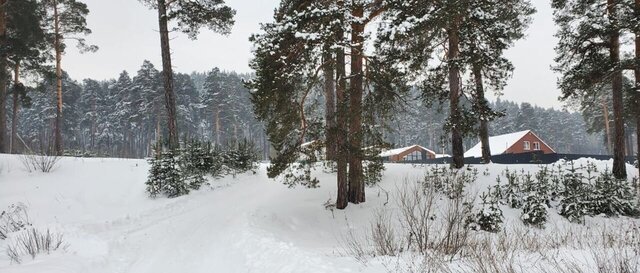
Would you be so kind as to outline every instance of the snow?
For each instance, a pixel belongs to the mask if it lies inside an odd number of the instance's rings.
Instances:
[[[398,155],[406,151],[415,147],[418,147],[422,149],[427,151],[428,153],[435,154],[435,152],[424,147],[419,145],[413,145],[411,146],[393,149],[381,152],[379,156],[382,157],[387,157],[391,156]]]
[[[491,150],[491,155],[499,155],[504,153],[519,140],[523,138],[527,134],[532,131],[530,130],[523,131],[491,137],[489,138],[489,142]],[[464,157],[482,157],[482,145],[483,144],[479,143],[464,153]]]
[[[345,211],[330,211],[322,205],[335,196],[335,176],[321,171],[313,172],[321,180],[320,189],[289,188],[280,182],[266,179],[266,165],[261,165],[255,174],[244,174],[211,181],[211,187],[174,199],[159,198],[150,200],[145,192],[148,165],[145,160],[63,158],[58,168],[51,173],[28,173],[23,170],[19,156],[0,155],[0,210],[19,202],[26,204],[32,224],[39,229],[49,228],[63,234],[68,247],[48,255],[39,255],[34,260],[24,256],[22,264],[12,264],[4,254],[0,252],[0,273],[94,272],[103,273],[248,272],[388,272],[382,257],[365,266],[345,253],[344,238],[349,231],[365,234],[377,210],[384,207],[388,200],[384,192],[393,192],[401,181],[414,181],[423,177],[429,165],[385,164],[386,170],[381,185],[367,189],[367,203],[350,206]],[[480,176],[475,188],[482,190],[496,181],[496,176],[506,168],[513,170],[536,170],[539,166],[531,165],[493,165],[475,166],[482,172],[486,168],[492,175]],[[556,214],[552,214],[548,234],[569,226],[568,222]],[[505,224],[522,227],[517,210],[505,209]],[[0,250],[5,249],[11,239],[0,241]],[[629,167],[629,174],[634,177],[638,175],[637,170]],[[584,250],[566,250],[571,256]],[[599,166],[610,165],[611,161],[600,161]],[[590,219],[588,226],[603,219]]]

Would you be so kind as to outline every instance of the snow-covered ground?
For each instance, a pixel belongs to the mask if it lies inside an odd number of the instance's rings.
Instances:
[[[333,174],[318,173],[321,183],[320,189],[288,188],[280,182],[266,179],[266,165],[261,165],[255,174],[247,174],[211,181],[211,186],[183,197],[172,199],[161,198],[149,199],[145,191],[148,164],[143,160],[64,158],[52,173],[29,173],[25,171],[18,156],[0,155],[0,211],[12,204],[22,203],[26,205],[33,226],[39,229],[49,229],[62,233],[67,247],[52,254],[24,258],[22,264],[12,264],[3,251],[13,239],[0,240],[0,272],[27,272],[31,273],[62,272],[156,273],[201,272],[387,272],[389,267],[379,260],[364,265],[348,255],[345,249],[345,237],[350,230],[366,234],[376,210],[385,206],[388,200],[387,192],[393,192],[402,181],[414,181],[423,177],[427,167],[396,164],[388,164],[381,186],[367,189],[367,203],[360,205],[350,205],[345,211],[332,211],[325,208],[324,203],[335,198],[335,179]],[[478,189],[485,189],[507,165],[490,165],[490,176],[479,175]],[[610,221],[627,225],[640,223],[631,219],[588,219],[588,224]],[[572,227],[565,220],[557,215],[551,215],[551,226]],[[509,169],[537,169],[532,165],[509,165]],[[507,225],[518,225],[518,219],[507,219]],[[629,176],[637,176],[638,172],[629,165]],[[483,172],[486,166],[478,166],[479,171]]]

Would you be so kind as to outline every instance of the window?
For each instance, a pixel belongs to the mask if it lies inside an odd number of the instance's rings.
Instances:
[[[422,155],[422,151],[415,151],[409,154],[404,157],[403,156],[403,161],[420,161],[423,159]]]
[[[533,143],[534,149],[534,150],[538,151],[541,150],[540,145],[540,143],[539,142],[535,142]]]
[[[524,141],[524,150],[527,151],[531,150],[530,143],[529,141]]]

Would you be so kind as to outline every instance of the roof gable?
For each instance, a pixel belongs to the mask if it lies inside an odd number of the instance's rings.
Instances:
[[[388,157],[401,154],[415,147],[419,147],[420,149],[424,150],[429,153],[434,154],[436,153],[424,147],[419,145],[413,145],[411,146],[399,148],[394,149],[381,152],[379,156],[382,157]]]
[[[491,155],[499,155],[504,153],[511,147],[526,135],[532,131],[530,130],[523,131],[507,134],[495,136],[489,138],[489,143],[491,150]],[[482,146],[481,142],[480,142],[463,154],[466,157],[482,157]]]

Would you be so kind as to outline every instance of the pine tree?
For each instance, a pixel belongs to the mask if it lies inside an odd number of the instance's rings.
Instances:
[[[37,74],[43,70],[44,64],[47,60],[47,41],[44,30],[42,26],[44,18],[44,11],[37,1],[33,0],[26,0],[24,1],[9,1],[6,3],[5,10],[7,18],[6,22],[7,34],[2,49],[3,55],[6,55],[11,64],[14,75],[13,82],[13,86],[11,92],[13,96],[12,119],[11,133],[8,152],[12,153],[18,151],[18,136],[17,132],[18,124],[18,113],[20,105],[30,106],[30,99],[27,93],[28,89],[21,82],[21,75],[26,73]],[[2,131],[0,128],[0,135]]]
[[[588,96],[600,90],[603,85],[610,84],[613,108],[614,132],[614,154],[613,173],[618,178],[626,178],[624,123],[623,112],[623,79],[620,55],[620,37],[623,25],[619,20],[625,5],[616,0],[581,1],[575,0],[553,0],[551,6],[555,9],[554,16],[559,29],[556,35],[560,41],[556,49],[557,54],[555,70],[563,75],[558,84],[563,93],[563,98],[575,97],[580,99],[586,95]]]
[[[149,164],[151,165],[150,170],[149,177],[146,183],[147,187],[147,191],[151,197],[156,197],[159,195],[163,195],[170,198],[178,197],[189,193],[188,184],[183,182],[176,158],[176,153],[170,149],[166,151],[158,151],[155,157],[149,160]]]
[[[171,60],[170,44],[168,23],[173,20],[177,22],[178,29],[187,35],[191,39],[196,39],[201,28],[206,27],[215,32],[223,34],[228,34],[232,25],[234,24],[233,18],[236,12],[226,5],[224,0],[198,0],[194,1],[182,0],[140,0],[141,2],[158,11],[158,18],[160,34],[163,68],[162,72],[165,95],[165,102],[167,113],[167,119],[169,135],[168,139],[171,147],[178,148],[178,133],[176,99],[174,88],[174,78]]]
[[[471,228],[477,230],[481,230],[489,232],[499,232],[502,228],[502,224],[504,220],[504,217],[498,201],[494,194],[493,195],[489,189],[489,193],[483,193],[480,197],[482,201],[482,207],[480,211],[476,214]]]
[[[523,0],[503,1],[388,1],[389,9],[387,16],[389,23],[381,29],[379,48],[387,60],[394,62],[408,70],[406,81],[413,81],[417,78],[423,79],[419,84],[423,92],[423,99],[428,103],[449,101],[449,116],[446,126],[450,131],[454,168],[460,168],[464,165],[463,154],[463,138],[473,131],[473,125],[480,119],[484,143],[487,144],[488,128],[487,122],[497,115],[488,108],[484,95],[485,80],[488,85],[499,91],[512,68],[510,63],[502,56],[505,49],[522,36],[533,10],[528,2]],[[473,75],[473,102],[461,101],[465,91],[461,75],[469,70]],[[485,161],[490,156],[489,149],[485,149]],[[437,56],[446,56],[444,61],[438,62]],[[475,111],[470,112],[468,104],[472,104]]]
[[[330,81],[335,71],[336,93],[336,136],[338,180],[337,208],[341,209],[346,207],[347,202],[360,203],[365,201],[363,171],[365,132],[363,128],[363,102],[366,96],[365,88],[373,77],[365,79],[364,52],[365,36],[364,27],[384,10],[383,1],[320,1],[288,0],[281,2],[275,16],[275,22],[263,26],[264,34],[253,36],[252,41],[256,44],[255,57],[251,65],[257,72],[257,78],[248,85],[253,89],[252,100],[257,116],[266,123],[269,136],[279,154],[272,161],[268,174],[273,177],[281,174],[295,161],[301,152],[301,144],[317,139],[306,139],[313,134],[314,123],[306,110],[316,86],[322,90],[331,83],[321,83],[320,73],[325,72],[324,79]],[[351,73],[347,78],[345,65],[347,50],[350,57]],[[322,135],[327,136],[332,133],[330,126],[325,126]],[[367,68],[373,71],[377,69],[372,61]],[[326,113],[330,113],[332,106],[329,102],[325,108]],[[335,61],[332,53],[327,51],[335,47]],[[344,37],[350,31],[350,37]],[[347,163],[350,169],[347,174]]]
[[[92,52],[98,50],[97,46],[86,44],[85,38],[71,37],[77,34],[86,35],[90,34],[91,30],[87,26],[86,17],[89,12],[87,5],[76,0],[43,0],[48,17],[48,30],[53,38],[53,51],[55,52],[56,68],[56,116],[54,125],[54,152],[60,156],[63,152],[62,128],[63,124],[63,71],[61,63],[64,50],[66,46],[65,39],[72,39],[76,41],[79,49],[83,52]]]

